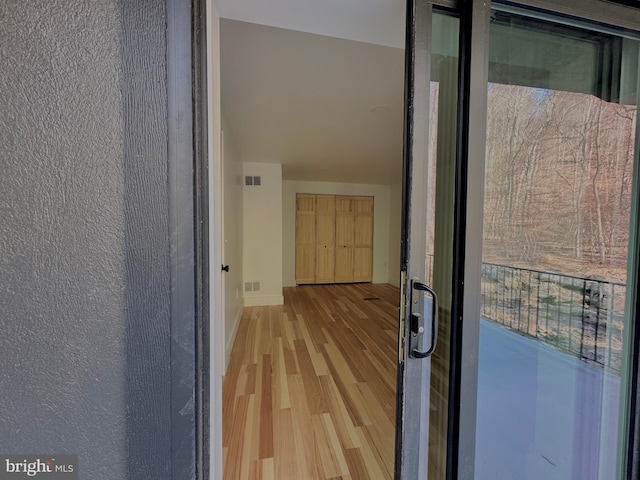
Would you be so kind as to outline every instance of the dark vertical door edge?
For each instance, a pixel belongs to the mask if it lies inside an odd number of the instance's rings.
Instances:
[[[193,137],[194,159],[195,227],[195,242],[196,328],[196,426],[196,479],[202,480],[210,478],[210,460],[209,456],[210,440],[209,426],[210,422],[209,340],[210,336],[209,319],[210,306],[209,287],[209,221],[208,154],[208,116],[206,4],[205,0],[192,0],[193,20],[192,28],[193,36],[193,80],[194,100],[193,117],[194,133]]]
[[[199,0],[149,0],[141,3],[121,1],[122,29],[123,155],[125,208],[126,276],[127,428],[127,478],[134,480],[202,479],[206,468],[206,398],[200,393],[206,390],[207,373],[204,369],[206,353],[203,348],[208,308],[206,281],[207,255],[206,225],[199,225],[198,219],[206,218],[206,175],[202,174],[206,153],[206,94],[199,71],[203,70],[204,7]],[[196,110],[195,101],[203,103],[202,109]]]
[[[192,26],[194,18],[199,12],[193,11],[192,0],[167,0],[167,67],[169,230],[171,277],[171,348],[170,352],[171,368],[171,478],[175,480],[187,480],[196,478],[197,427],[196,422],[199,405],[196,392],[196,378],[200,372],[196,366],[198,362],[196,316],[196,234],[194,226],[196,222],[196,187],[194,179],[195,165],[194,82],[198,74],[194,70],[194,42]]]
[[[406,341],[409,337],[407,315],[409,305],[407,301],[408,285],[411,278],[424,279],[425,272],[424,265],[427,226],[426,221],[426,183],[422,180],[428,176],[427,149],[429,133],[428,118],[430,96],[429,83],[430,77],[432,4],[426,0],[408,0],[406,10],[405,87],[405,114],[403,156],[403,178],[401,260],[401,313],[398,350],[398,374],[396,398],[396,450],[395,479],[417,477],[425,464],[419,443],[422,429],[421,414],[423,407],[429,399],[423,397],[423,373],[430,365],[430,359],[408,358]]]
[[[409,188],[411,184],[411,161],[413,122],[414,66],[415,44],[415,0],[407,0],[406,4],[405,57],[404,114],[402,194],[401,248],[401,255],[400,268],[402,273],[400,281],[403,282],[408,268],[408,242],[410,225],[409,218]],[[404,399],[402,394],[404,386],[404,360],[399,358],[398,363],[396,387],[396,404],[394,478],[400,480],[402,472],[401,468],[403,455],[403,405]],[[399,338],[404,334],[399,328]],[[399,319],[400,329],[402,325],[402,319]],[[401,297],[400,302],[405,301]]]
[[[482,258],[482,218],[484,191],[484,182],[477,180],[484,177],[484,157],[486,137],[486,108],[488,73],[488,45],[490,3],[481,0],[462,2],[460,14],[461,21],[459,63],[455,197],[452,296],[451,335],[447,464],[446,480],[468,479],[474,477],[479,335],[480,285]]]
[[[466,195],[467,166],[469,147],[468,135],[469,119],[470,66],[472,10],[470,2],[465,4],[459,12],[460,22],[457,121],[455,197],[454,214],[454,235],[452,281],[452,307],[450,331],[450,355],[447,450],[446,480],[454,480],[458,479],[458,470],[460,427],[460,410],[461,402],[460,393],[462,342],[462,321],[465,265]]]

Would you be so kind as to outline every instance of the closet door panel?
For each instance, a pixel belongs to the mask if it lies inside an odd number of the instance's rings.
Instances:
[[[301,246],[315,246],[316,242],[315,240],[316,236],[316,220],[314,214],[298,213],[297,217],[296,232],[296,245]]]
[[[354,239],[354,218],[353,214],[354,198],[347,196],[338,196],[336,199],[336,246],[335,269],[335,278],[337,283],[353,282],[354,249],[353,251]]]
[[[296,209],[296,284],[325,283],[368,282],[372,281],[373,219],[373,197],[297,194]]]
[[[322,214],[318,213],[316,217],[316,234],[315,243],[317,246],[326,245],[335,245],[336,220],[334,215]]]
[[[353,213],[353,198],[349,196],[336,196],[336,213]]]
[[[354,274],[354,248],[351,246],[336,246],[335,267],[335,282],[337,283],[354,282],[353,272]]]
[[[316,205],[315,212],[322,214],[331,214],[331,215],[335,214],[335,195],[316,195]]]
[[[372,282],[372,247],[355,247],[354,252],[353,282]]]
[[[334,275],[335,261],[335,196],[321,195],[316,195],[316,235],[315,239],[316,253],[315,279],[316,283],[333,283],[335,279]]]
[[[317,246],[324,245],[335,245],[335,197],[333,196],[318,195],[316,201],[315,215],[316,223],[316,232],[315,243]]]
[[[335,283],[335,278],[334,270],[335,264],[335,247],[324,245],[316,247],[316,274],[315,283]]]
[[[354,204],[354,267],[353,282],[372,282],[372,274],[373,234],[373,197],[355,197]]]
[[[356,215],[354,221],[354,233],[355,237],[354,242],[355,246],[361,246],[372,247],[373,219],[371,215]]]
[[[336,245],[343,246],[354,246],[354,218],[352,214],[336,214]]]
[[[315,246],[296,246],[296,284],[306,284],[315,283],[315,269],[316,265],[315,256],[316,250]]]
[[[354,197],[354,212],[356,215],[360,215],[364,214],[371,215],[373,214],[373,197]]]
[[[316,247],[316,216],[315,212],[316,200],[316,195],[310,195],[298,194],[296,200],[296,283],[301,284],[315,283]]]
[[[296,207],[297,212],[315,212],[316,195],[310,194],[297,194],[297,203],[296,201],[297,209]]]

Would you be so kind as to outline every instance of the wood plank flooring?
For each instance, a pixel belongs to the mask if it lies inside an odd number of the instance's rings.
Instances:
[[[377,480],[392,479],[394,460],[396,360],[399,292],[397,288],[384,284],[356,284],[352,285],[320,285],[285,288],[285,306],[245,308],[223,384],[223,447],[225,480],[314,480],[319,479]]]

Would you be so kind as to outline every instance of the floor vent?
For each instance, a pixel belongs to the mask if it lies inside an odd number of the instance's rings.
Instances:
[[[365,301],[380,300],[382,300],[378,297],[366,297],[362,299]]]

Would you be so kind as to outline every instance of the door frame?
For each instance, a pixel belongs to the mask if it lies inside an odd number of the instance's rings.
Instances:
[[[479,345],[479,322],[463,322],[463,319],[478,318],[481,306],[482,243],[484,182],[471,179],[484,179],[485,159],[489,38],[489,29],[491,2],[473,1],[464,3],[460,12],[460,52],[458,106],[458,136],[456,156],[456,171],[454,234],[454,256],[452,293],[454,300],[452,306],[449,409],[449,429],[447,455],[447,479],[472,479],[475,457],[475,432],[477,413],[477,388]]]
[[[195,476],[197,480],[209,479],[211,469],[210,444],[211,389],[210,336],[210,280],[209,276],[210,260],[210,238],[208,221],[210,209],[208,172],[210,143],[209,132],[209,106],[207,102],[209,95],[207,70],[208,62],[208,29],[207,4],[205,0],[192,0],[192,20],[191,24],[192,46],[191,52],[192,62],[193,116],[193,155],[194,225],[195,299],[195,383],[194,387],[195,415]]]
[[[425,201],[427,187],[424,182],[412,182],[412,178],[428,178],[427,161],[414,161],[414,159],[427,159],[429,140],[430,89],[426,88],[415,88],[415,77],[431,78],[431,43],[432,5],[426,0],[407,0],[406,27],[406,46],[412,46],[405,49],[405,73],[403,151],[401,246],[400,277],[400,300],[396,402],[396,418],[394,474],[396,480],[417,478],[426,474],[426,466],[420,463],[421,457],[418,453],[421,426],[428,425],[428,419],[424,418],[429,408],[423,411],[422,392],[422,379],[430,375],[431,358],[411,359],[406,351],[410,347],[407,343],[411,336],[408,318],[411,310],[411,282],[413,278],[424,280],[424,249],[426,244],[427,208]],[[420,421],[411,421],[404,418],[407,412],[420,412]],[[410,438],[415,440],[411,443],[416,449],[404,447]],[[412,249],[411,245],[419,246]]]
[[[484,154],[486,113],[486,85],[488,77],[488,34],[490,3],[483,0],[456,1],[452,0],[433,0],[431,4],[456,10],[461,16],[461,41],[458,128],[458,168],[455,229],[458,240],[453,248],[455,257],[453,291],[457,299],[452,306],[451,386],[461,386],[450,391],[449,418],[448,479],[471,480],[473,473],[475,434],[479,325],[462,325],[462,318],[474,318],[480,310],[480,285],[482,242],[482,214],[483,182],[473,182],[468,179],[484,178]],[[208,226],[197,240],[207,253],[202,252],[198,268],[207,270],[202,273],[212,301],[206,315],[205,329],[210,328],[210,344],[205,345],[199,363],[204,372],[209,365],[208,376],[209,398],[203,397],[203,403],[199,406],[204,432],[211,428],[211,437],[206,437],[203,449],[211,468],[206,470],[207,477],[218,480],[222,478],[222,453],[221,430],[222,408],[222,355],[215,353],[216,349],[224,349],[224,342],[220,336],[224,315],[220,308],[220,285],[206,263],[210,257],[214,268],[220,264],[219,201],[215,193],[220,180],[212,176],[220,157],[214,154],[211,136],[203,142],[209,146],[206,156],[209,165],[202,165],[201,183],[207,205],[198,210],[196,222]],[[529,0],[516,2],[518,5],[547,10],[632,30],[640,30],[640,8],[599,0]],[[208,107],[207,123],[213,133],[220,130],[219,53],[219,20],[213,0],[206,0],[206,44],[197,46],[204,51],[206,67],[200,66]],[[640,471],[640,394],[638,378],[640,374],[640,335],[632,331],[629,404],[628,479],[637,478]],[[631,314],[637,320],[640,309],[640,282],[632,278],[635,297]],[[640,255],[640,242],[636,241],[629,253],[637,266]],[[403,206],[407,203],[407,177],[403,181]],[[406,272],[406,257],[403,249],[401,269]],[[640,177],[640,168],[635,168],[636,186]],[[194,107],[194,116],[203,114]],[[408,232],[403,222],[403,236]],[[640,238],[640,231],[635,231],[636,239]],[[639,147],[636,141],[636,163]],[[194,136],[207,134],[199,131]]]
[[[208,322],[209,336],[205,340],[209,355],[202,360],[208,365],[209,375],[207,390],[208,402],[202,407],[208,409],[208,420],[203,427],[208,433],[208,445],[204,444],[203,449],[209,464],[208,473],[205,478],[213,480],[223,480],[222,408],[222,380],[224,372],[226,349],[223,331],[224,320],[224,311],[222,304],[221,276],[214,266],[222,264],[221,247],[223,240],[221,228],[222,222],[222,201],[220,190],[222,180],[219,174],[221,170],[220,150],[215,143],[214,139],[219,137],[222,130],[220,96],[220,18],[214,0],[200,0],[205,3],[206,29],[205,55],[206,63],[203,65],[207,95],[200,103],[206,102],[208,139],[207,144],[207,155],[201,160],[205,163],[203,171],[207,172],[206,179],[208,195],[207,200],[207,212],[203,211],[203,216],[195,223],[202,223],[207,231],[208,241],[207,247],[210,262],[207,267],[208,289],[210,301],[207,311],[209,318]]]
[[[484,182],[475,179],[484,179],[488,67],[489,23],[492,3],[481,0],[463,1],[459,11],[461,18],[460,56],[458,173],[456,199],[456,235],[454,277],[453,288],[455,300],[452,315],[452,343],[449,416],[448,479],[472,480],[475,460],[475,439],[479,342],[479,322],[463,322],[463,319],[479,318],[481,299],[480,280],[481,276]],[[629,314],[635,321],[629,323],[630,359],[627,377],[629,388],[625,399],[628,413],[627,427],[621,434],[629,438],[625,450],[628,480],[639,477],[640,469],[640,392],[639,388],[640,360],[640,333],[636,330],[640,308],[640,287],[637,268],[640,257],[640,227],[636,224],[636,231],[632,232],[629,253],[630,276],[628,281],[634,296]],[[516,2],[494,2],[529,8],[635,31],[640,31],[640,8],[601,0],[520,0]],[[633,207],[632,218],[638,218],[640,197],[639,126],[636,131]]]

